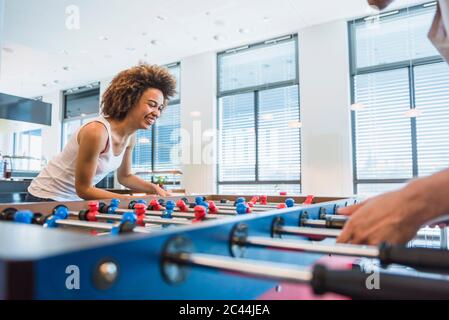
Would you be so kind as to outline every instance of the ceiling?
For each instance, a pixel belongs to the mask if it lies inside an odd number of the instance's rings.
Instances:
[[[373,14],[365,0],[206,0],[6,0],[4,18],[4,31],[2,41],[2,55],[0,79],[0,92],[29,97],[94,82],[113,75],[119,71],[143,60],[152,63],[164,64],[178,61],[182,58],[204,52],[219,51],[295,32],[305,27],[341,19],[348,19]],[[396,0],[395,8],[424,2],[421,0]],[[79,29],[77,25],[77,9],[79,13]]]

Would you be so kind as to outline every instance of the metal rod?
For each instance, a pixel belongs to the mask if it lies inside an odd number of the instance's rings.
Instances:
[[[263,237],[248,237],[243,244],[247,244],[255,246],[268,247],[293,250],[303,252],[303,251],[316,253],[341,255],[358,257],[377,258],[379,255],[379,248],[372,246],[361,246],[345,244],[339,245],[334,244],[330,245],[313,242],[292,240],[274,239]]]
[[[179,219],[175,218],[171,219],[155,218],[147,217],[143,219],[143,222],[151,224],[151,223],[156,224],[162,225],[167,224],[188,225],[192,223],[191,222],[185,219]],[[122,217],[120,215],[106,214],[97,214],[96,217],[97,219],[106,220],[117,221],[121,221]],[[74,216],[78,216],[78,213],[74,212],[69,212],[69,214]]]
[[[447,229],[448,228],[444,227],[440,229],[440,245],[441,249],[447,250],[448,248],[448,240]]]
[[[318,227],[325,228],[326,226],[326,220],[318,220],[309,219],[302,221],[302,225],[305,226],[314,227]]]
[[[255,211],[265,211],[273,209],[277,209],[277,206],[280,204],[271,206],[267,205],[257,205],[257,204],[252,207],[252,209]],[[216,204],[216,207],[220,209],[223,209],[234,208],[236,207],[232,204]]]
[[[301,227],[294,227],[284,226],[286,227],[281,227],[274,230],[278,233],[283,234],[290,234],[304,236],[309,236],[313,237],[314,236],[325,237],[338,238],[341,232],[340,230],[330,229],[313,228]]]
[[[115,227],[119,226],[119,224],[114,224],[99,222],[80,221],[72,220],[64,220],[60,219],[62,220],[56,220],[56,224],[60,226],[63,226],[74,227],[92,229],[105,231],[109,231],[109,232]],[[150,233],[151,231],[143,227],[135,227],[132,232],[141,233]]]
[[[186,212],[187,213],[182,213],[178,211],[171,213],[172,217],[177,218],[195,219],[195,214]],[[213,220],[217,219],[226,218],[229,216],[227,215],[213,214],[208,214],[210,215],[206,215],[205,220]],[[161,211],[156,211],[146,210],[145,215],[162,217],[163,212]],[[131,208],[130,210],[122,209],[118,209],[114,212],[119,213],[125,213],[132,212]]]
[[[98,222],[77,221],[73,220],[64,220],[60,219],[62,220],[57,220],[56,223],[59,226],[63,226],[78,227],[92,229],[106,231],[110,231],[117,225],[113,224]]]
[[[199,266],[242,274],[267,279],[285,281],[299,283],[309,283],[312,278],[312,272],[304,268],[297,268],[291,265],[278,263],[263,262],[256,260],[245,259],[243,260],[234,258],[215,256],[217,255],[180,253],[166,256],[166,259],[178,263]]]

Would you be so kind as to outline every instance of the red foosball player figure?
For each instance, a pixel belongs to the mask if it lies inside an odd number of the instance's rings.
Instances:
[[[151,200],[149,207],[152,209],[150,210],[157,211],[162,211],[163,209],[163,208],[160,204],[157,199],[152,199],[154,200]]]
[[[88,203],[89,211],[87,214],[87,221],[94,222],[98,221],[97,220],[96,216],[99,214],[99,203],[94,201]]]
[[[137,218],[136,224],[139,226],[145,226],[145,222],[144,222],[146,211],[146,209],[145,204],[140,203],[136,203],[134,207],[134,213],[136,214]]]
[[[278,205],[277,208],[278,209],[283,209],[287,208],[287,205],[284,203],[282,203]]]
[[[189,210],[188,206],[186,204],[183,200],[178,200],[176,204],[177,208],[182,212],[188,212]]]
[[[209,213],[211,214],[215,214],[219,213],[219,211],[217,207],[216,206],[214,201],[209,201]]]
[[[194,209],[195,219],[192,220],[193,223],[197,223],[203,221],[206,216],[206,208],[203,206],[197,205],[199,206],[195,206]]]
[[[312,195],[308,195],[303,203],[304,204],[309,205],[313,204],[314,198],[314,196]]]
[[[265,205],[269,204],[267,202],[267,196],[265,195],[261,195],[260,198],[260,203],[261,205]]]
[[[259,197],[257,196],[253,196],[250,201],[251,203],[255,204],[259,201]]]
[[[280,191],[280,196],[287,196],[287,192],[283,191],[281,193]]]

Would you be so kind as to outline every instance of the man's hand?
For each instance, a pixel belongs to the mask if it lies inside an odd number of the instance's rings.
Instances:
[[[425,217],[420,212],[426,207],[416,199],[410,196],[406,189],[398,191],[387,193],[365,201],[359,204],[353,206],[340,209],[338,213],[351,216],[337,241],[339,243],[364,244],[377,245],[383,242],[387,242],[391,244],[404,244],[411,240],[425,221]]]

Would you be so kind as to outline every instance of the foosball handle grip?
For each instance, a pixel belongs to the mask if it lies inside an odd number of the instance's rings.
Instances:
[[[391,245],[384,243],[379,248],[379,259],[383,265],[396,264],[406,265],[413,268],[425,270],[429,272],[449,273],[449,251],[447,250],[428,248],[409,248],[402,246]]]
[[[334,217],[331,215],[326,218],[326,226],[327,228],[336,229],[343,229],[345,225],[348,220],[348,217],[336,216]]]
[[[449,299],[449,281],[429,278],[383,273],[367,273],[357,270],[330,270],[321,265],[316,265],[313,271],[313,275],[311,283],[313,289],[316,294],[322,294],[330,292],[340,294],[355,299]]]

